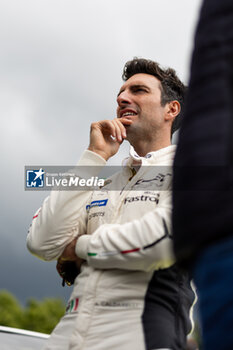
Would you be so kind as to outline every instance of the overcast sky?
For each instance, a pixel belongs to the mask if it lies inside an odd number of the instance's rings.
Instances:
[[[1,200],[0,289],[7,289],[14,294],[23,302],[31,297],[60,296],[67,298],[71,290],[67,287],[62,289],[60,280],[55,271],[55,264],[40,261],[29,254],[25,246],[27,230],[33,215],[47,194],[43,192],[24,192],[24,165],[75,165],[81,154],[88,144],[89,128],[91,122],[103,119],[115,118],[116,96],[122,83],[121,76],[124,63],[136,56],[153,59],[165,66],[173,66],[184,83],[188,82],[190,57],[193,43],[193,36],[200,5],[200,0],[40,0],[1,0],[0,9],[0,63],[1,167]],[[112,164],[120,164],[120,159],[128,154],[128,146],[126,142],[117,156],[112,160]]]

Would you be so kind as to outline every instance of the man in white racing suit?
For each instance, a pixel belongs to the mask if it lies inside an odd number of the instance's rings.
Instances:
[[[126,63],[123,74],[124,83],[119,92],[117,99],[117,119],[101,121],[91,124],[90,143],[88,149],[83,154],[78,164],[78,177],[86,179],[97,176],[109,158],[116,154],[123,140],[127,139],[131,145],[130,156],[122,167],[122,171],[109,178],[103,187],[90,191],[53,191],[34,216],[27,240],[28,249],[37,256],[48,261],[58,259],[58,270],[62,271],[63,262],[74,261],[80,266],[80,272],[75,279],[74,286],[65,315],[54,330],[45,348],[47,350],[126,350],[185,349],[186,337],[191,329],[189,313],[194,298],[188,276],[179,270],[175,263],[173,251],[171,227],[171,191],[172,175],[171,170],[176,146],[171,145],[171,135],[179,126],[185,88],[172,69],[162,69],[156,62],[137,58]]]

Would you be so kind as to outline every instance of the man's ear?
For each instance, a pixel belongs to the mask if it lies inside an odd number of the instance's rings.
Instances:
[[[166,113],[165,120],[169,121],[169,120],[173,122],[173,121],[175,118],[180,112],[181,108],[180,103],[176,100],[174,100],[168,103],[167,102],[166,109]]]

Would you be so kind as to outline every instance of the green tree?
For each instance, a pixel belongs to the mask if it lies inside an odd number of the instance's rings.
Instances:
[[[0,325],[19,328],[26,329],[39,332],[50,333],[64,314],[65,310],[65,305],[60,298],[48,298],[41,301],[38,301],[34,299],[30,299],[27,303],[26,307],[24,309],[14,296],[7,291],[3,290],[0,293]]]
[[[38,301],[33,299],[30,299],[25,310],[24,317],[23,328],[30,330],[43,332],[46,333],[50,333],[64,314],[65,310],[65,306],[63,302],[59,299],[53,298],[48,298],[42,301]]]
[[[11,294],[5,290],[1,290],[3,291],[0,291],[0,324],[4,326],[14,327],[16,328],[20,328],[22,324],[24,316],[24,311],[15,297]]]

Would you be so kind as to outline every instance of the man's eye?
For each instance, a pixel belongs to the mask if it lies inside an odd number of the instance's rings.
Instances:
[[[136,87],[135,92],[145,92],[147,91],[143,88],[137,88]]]

